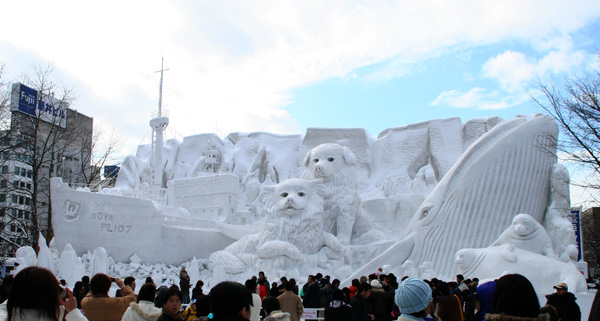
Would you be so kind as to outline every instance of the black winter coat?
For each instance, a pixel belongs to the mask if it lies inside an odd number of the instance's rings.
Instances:
[[[547,304],[555,307],[558,313],[559,320],[564,321],[581,321],[581,314],[579,306],[576,302],[576,298],[573,293],[567,292],[566,294],[560,295],[556,293],[551,294],[546,296],[547,300]]]

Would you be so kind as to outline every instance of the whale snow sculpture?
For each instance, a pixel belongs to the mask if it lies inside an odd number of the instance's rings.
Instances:
[[[552,286],[561,282],[566,283],[570,291],[574,293],[587,290],[587,285],[583,276],[573,264],[563,262],[557,259],[550,258],[546,256],[517,248],[510,244],[485,248],[475,248],[463,249],[457,252],[455,261],[461,273],[466,277],[477,277],[481,279],[495,279],[505,274],[516,273],[523,275],[531,281],[537,293],[553,293]]]
[[[556,154],[549,151],[555,151],[558,132],[558,126],[552,119],[546,116],[537,115],[529,119],[520,117],[502,122],[481,137],[471,145],[441,180],[439,184],[423,202],[399,237],[399,241],[344,280],[343,284],[349,284],[351,279],[371,273],[379,267],[387,264],[399,266],[408,259],[414,261],[417,266],[425,262],[430,262],[435,270],[444,278],[453,278],[457,270],[454,260],[455,253],[460,249],[474,247],[486,247],[496,240],[511,223],[513,213],[529,213],[536,221],[541,222],[548,204],[549,184],[552,165],[556,163]]]

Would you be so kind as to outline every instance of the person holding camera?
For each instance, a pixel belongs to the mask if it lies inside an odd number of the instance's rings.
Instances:
[[[119,278],[111,278],[105,274],[99,273],[94,275],[90,282],[90,291],[82,301],[81,306],[88,320],[93,321],[120,321],[123,315],[129,306],[131,302],[136,301],[136,296],[130,286],[125,285],[123,281]],[[109,297],[108,293],[113,281],[121,290],[122,297]]]
[[[58,280],[49,270],[35,266],[22,269],[15,277],[6,303],[0,305],[0,320],[39,321],[44,321],[63,320],[63,316],[66,321],[88,321],[77,308],[77,302],[70,290],[59,286]]]

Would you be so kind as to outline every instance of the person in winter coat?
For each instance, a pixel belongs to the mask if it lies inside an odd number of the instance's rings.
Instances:
[[[529,280],[523,276],[518,274],[509,274],[503,276],[497,280],[492,300],[492,313],[486,315],[486,321],[544,321],[548,320],[547,314],[540,314],[540,305],[535,291]]]
[[[114,282],[121,288],[121,293],[124,297],[109,297],[108,292],[111,286],[111,279],[107,274],[98,273],[91,278],[90,285],[90,291],[82,301],[81,306],[87,318],[91,321],[120,321],[124,313],[132,302],[136,301],[136,296],[133,291],[129,286],[124,285],[124,281],[117,277]]]
[[[551,295],[546,295],[547,301],[547,305],[550,305],[556,308],[558,315],[558,319],[561,321],[581,321],[581,312],[579,307],[576,302],[576,298],[573,293],[568,292],[568,287],[566,283],[560,283],[553,287],[557,291]]]
[[[163,314],[162,309],[155,307],[153,300],[154,300],[156,292],[156,286],[152,283],[145,283],[141,288],[138,295],[138,302],[132,302],[129,307],[125,312],[122,317],[122,321],[155,321]]]
[[[388,313],[386,313],[386,299],[389,294],[384,291],[381,284],[378,280],[374,279],[371,282],[372,290],[371,295],[369,298],[369,303],[371,308],[371,312],[375,317],[374,321],[388,321],[390,318]]]
[[[8,320],[29,321],[39,320],[46,321],[54,321],[63,320],[63,316],[68,321],[88,321],[77,308],[77,302],[71,291],[60,287],[57,279],[49,270],[35,266],[22,269],[13,279],[9,295],[7,301],[0,305],[0,321]],[[59,294],[64,295],[63,299]]]
[[[307,282],[303,287],[303,306],[306,308],[320,308],[321,295],[321,291],[319,285],[316,281],[315,276],[311,275],[307,278]]]
[[[261,308],[261,297],[254,291],[257,287],[256,283],[253,279],[250,279],[246,280],[245,285],[252,294],[252,305],[250,309],[251,311],[250,321],[258,321],[260,320]]]
[[[262,303],[262,307],[267,315],[262,321],[290,321],[290,314],[286,312],[281,312],[280,304],[277,298],[272,296],[269,296],[264,299]]]
[[[157,321],[182,321],[180,310],[182,303],[183,295],[179,289],[175,286],[171,286],[166,292],[162,299],[163,305],[163,314],[159,317]]]
[[[196,300],[192,299],[189,304],[188,306],[182,314],[182,317],[183,321],[191,321],[195,320],[198,316],[197,317]]]
[[[352,321],[370,321],[374,320],[374,315],[370,313],[370,306],[368,300],[371,294],[372,288],[369,283],[363,283],[358,287],[357,294],[353,298],[350,303],[352,309],[353,315]]]
[[[360,283],[359,279],[353,279],[349,288],[350,292],[350,297],[348,298],[352,299],[355,296],[358,289],[358,287],[360,284]]]
[[[493,294],[495,289],[496,281],[490,281],[478,286],[477,291],[478,294],[477,299],[479,303],[479,308],[473,318],[473,321],[484,321],[486,314],[491,312]]]
[[[179,286],[183,296],[183,300],[182,302],[186,304],[189,303],[190,299],[189,293],[190,285],[190,279],[189,275],[186,270],[183,266],[180,272],[180,283],[179,281],[180,286]]]
[[[346,321],[352,319],[352,308],[345,303],[345,298],[344,294],[342,290],[337,289],[333,290],[332,299],[328,307],[325,308],[324,315],[324,321]]]
[[[439,284],[438,288],[442,296],[437,304],[437,308],[436,315],[440,321],[464,321],[464,319],[462,307],[462,303],[458,295],[450,293],[450,288],[448,283],[443,282]]]
[[[395,296],[395,302],[402,314],[396,319],[399,321],[422,321],[427,315],[427,309],[432,299],[432,291],[430,286],[421,279],[410,277],[402,281],[397,290]]]
[[[295,283],[291,281],[285,283],[285,292],[277,297],[280,304],[281,310],[290,314],[290,321],[299,321],[303,313],[303,306],[302,301],[298,295],[293,292]]]
[[[202,288],[204,284],[205,283],[201,280],[198,280],[196,283],[195,287],[192,290],[192,295],[191,299],[198,299],[199,297],[204,295],[203,292]]]

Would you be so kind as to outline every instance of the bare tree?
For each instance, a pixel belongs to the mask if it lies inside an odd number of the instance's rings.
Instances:
[[[594,277],[600,273],[600,224],[594,214],[594,209],[590,209],[581,215],[581,223],[583,238],[583,248],[585,261],[587,262],[590,269],[590,276]]]
[[[10,87],[8,82],[4,81],[3,77],[6,66],[6,63],[0,63],[0,130],[4,130],[9,128],[10,124],[10,110],[9,106],[10,100]]]
[[[533,101],[557,121],[560,127],[562,135],[558,143],[559,154],[563,160],[580,166],[584,169],[589,170],[593,173],[584,184],[579,184],[583,187],[590,188],[596,191],[600,190],[600,68],[589,72],[582,76],[566,79],[562,89],[557,89],[553,84],[547,85],[539,81],[535,92],[542,95],[532,95]]]
[[[120,159],[115,157],[117,151],[121,143],[113,128],[108,132],[100,126],[94,126],[94,133],[91,139],[91,153],[87,153],[81,150],[79,154],[81,160],[76,164],[80,165],[78,172],[83,175],[82,179],[85,185],[89,186],[93,189],[96,189],[102,178],[103,170],[105,165],[115,165],[120,163]],[[90,164],[89,171],[84,167],[86,164]]]
[[[21,94],[11,98],[21,101],[24,88],[32,92],[27,98],[29,111],[11,111],[10,130],[2,131],[2,158],[7,163],[0,166],[0,185],[5,187],[0,197],[0,204],[3,197],[7,206],[3,207],[3,224],[0,228],[0,251],[9,249],[9,253],[17,247],[23,245],[32,245],[36,249],[39,232],[43,234],[48,242],[53,238],[52,211],[50,199],[50,178],[65,175],[65,164],[70,164],[69,170],[75,173],[76,182],[84,182],[82,178],[90,175],[90,157],[83,158],[76,155],[91,154],[92,144],[92,119],[72,109],[68,108],[74,100],[73,87],[66,86],[55,80],[53,66],[37,64],[33,66],[33,72],[20,77],[21,84],[17,84]],[[78,175],[78,171],[86,172]]]

